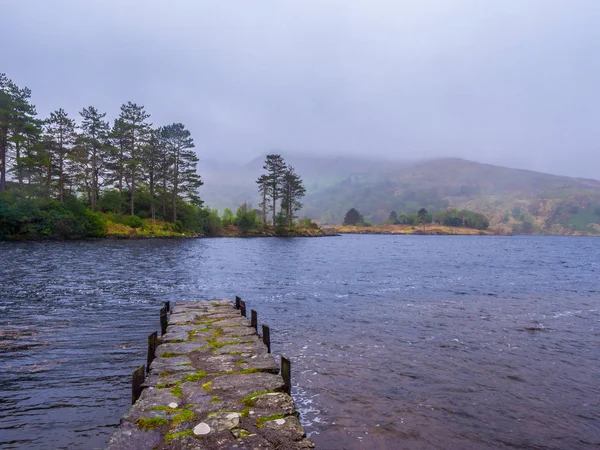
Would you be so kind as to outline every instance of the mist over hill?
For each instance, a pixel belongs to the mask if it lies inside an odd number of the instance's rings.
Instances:
[[[490,220],[491,228],[508,233],[563,234],[600,234],[600,181],[568,177],[478,163],[456,158],[448,158],[417,161],[397,161],[348,157],[321,157],[292,154],[283,154],[285,159],[304,179],[307,191],[301,216],[308,216],[322,224],[340,224],[347,210],[355,206],[371,223],[377,224],[387,219],[391,211],[399,213],[413,213],[423,207],[432,212],[453,208],[471,210],[485,214]],[[246,200],[255,207],[258,203],[258,193],[255,182],[262,170],[264,154],[246,163],[226,165],[208,161],[201,164],[201,172],[205,182],[201,192],[202,198],[209,206],[222,210],[227,207],[233,209]]]

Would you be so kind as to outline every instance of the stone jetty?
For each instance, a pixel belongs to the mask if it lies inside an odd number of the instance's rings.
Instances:
[[[286,392],[286,387],[278,365],[248,320],[227,299],[195,302],[177,302],[169,318],[167,331],[158,345],[140,396],[121,420],[120,427],[110,436],[108,450],[137,449],[143,450],[166,449],[299,449],[314,448],[314,443],[307,439],[299,421],[292,398]]]

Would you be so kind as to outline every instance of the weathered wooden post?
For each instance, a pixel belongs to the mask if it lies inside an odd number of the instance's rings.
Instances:
[[[262,324],[263,342],[266,346],[269,354],[270,352],[271,354],[271,348],[270,331],[270,327],[264,324]]]
[[[241,300],[240,303],[241,314],[243,317],[247,317],[246,312],[246,306],[245,301]]]
[[[284,392],[291,396],[291,364],[289,359],[284,356],[281,356],[281,368],[282,376],[284,383],[285,387],[284,388]]]
[[[145,366],[143,365],[137,369],[133,372],[132,377],[132,404],[134,404],[139,398],[143,390],[142,385],[145,379]]]
[[[239,310],[241,306],[240,304],[241,302],[241,298],[238,296],[236,296],[235,299],[235,309],[237,309]]]
[[[161,334],[161,336],[165,334],[167,329],[168,320],[166,306],[163,306],[160,311]]]
[[[147,366],[147,370],[149,373],[150,369],[150,366],[155,357],[155,355],[157,344],[157,332],[154,332],[148,336],[148,345]]]
[[[251,325],[255,330],[258,334],[258,315],[256,311],[252,309],[251,310]]]
[[[165,304],[167,314],[168,313],[170,313],[170,301],[166,301]]]

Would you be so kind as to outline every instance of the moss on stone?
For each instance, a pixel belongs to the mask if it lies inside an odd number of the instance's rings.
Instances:
[[[190,410],[186,409],[183,409],[177,414],[173,417],[172,422],[172,426],[174,427],[181,423],[182,422],[191,422],[194,418],[194,412]]]
[[[168,406],[157,406],[155,407],[149,408],[149,411],[157,411],[172,412],[177,410]]]
[[[207,376],[207,373],[201,370],[198,370],[198,371],[192,374],[190,374],[185,377],[185,381],[190,382],[198,381],[203,378]]]
[[[163,352],[161,355],[161,357],[165,358],[169,358],[178,356],[182,356],[183,355],[182,353],[172,352]]]
[[[212,386],[212,381],[207,381],[209,382],[204,383],[201,388],[206,391],[207,391],[211,390]]]
[[[219,342],[210,342],[209,340],[209,344],[213,352],[225,346],[234,345],[240,344],[241,343],[233,341]]]
[[[266,422],[274,420],[283,419],[285,418],[285,414],[275,414],[270,416],[259,418],[257,420],[257,426],[258,428],[262,428],[262,427]]]
[[[171,389],[171,393],[175,396],[179,398],[182,398],[182,390],[180,385],[181,383],[179,382],[175,384],[175,386]]]
[[[220,402],[222,401],[218,395],[214,395],[213,397],[212,395],[212,398],[210,402],[213,403]]]
[[[237,433],[237,438],[243,438],[249,436],[251,433],[247,430],[243,429],[239,429]]]
[[[169,442],[173,440],[174,439],[185,436],[194,436],[192,428],[188,430],[185,430],[180,432],[172,433],[168,432],[165,436],[167,442]]]
[[[273,390],[269,390],[267,391],[255,392],[245,397],[242,401],[246,406],[253,406],[254,404],[254,399],[257,397],[267,394],[273,393],[277,393],[278,391]]]
[[[169,424],[169,420],[163,418],[157,417],[152,418],[141,418],[136,421],[138,428],[147,431],[152,430],[158,427]]]

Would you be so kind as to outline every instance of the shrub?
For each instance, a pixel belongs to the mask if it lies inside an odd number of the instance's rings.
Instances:
[[[131,216],[127,216],[123,221],[124,224],[130,227],[135,228],[143,228],[144,224],[143,220],[139,217],[135,215]]]

